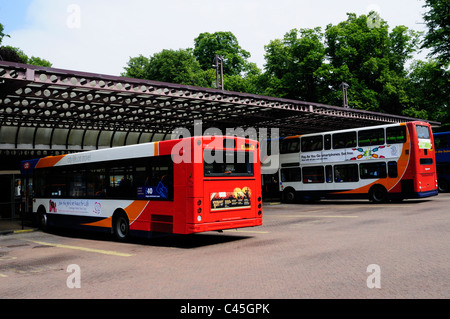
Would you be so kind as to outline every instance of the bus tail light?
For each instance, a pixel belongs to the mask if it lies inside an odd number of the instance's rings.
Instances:
[[[262,202],[262,198],[260,195],[257,199],[259,203],[258,204],[258,216],[261,216],[262,212],[261,209],[262,205],[261,200]]]
[[[202,216],[200,215],[202,212],[202,200],[198,199],[196,202],[197,206],[196,212],[198,213],[197,217],[197,221],[200,222],[202,221]]]

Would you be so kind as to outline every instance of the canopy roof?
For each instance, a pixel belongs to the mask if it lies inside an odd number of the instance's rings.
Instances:
[[[281,136],[293,135],[340,129],[410,121],[412,118],[307,102],[183,85],[105,75],[43,67],[0,61],[0,149],[18,149],[28,147],[50,149],[91,149],[110,146],[123,145],[155,140],[167,139],[175,128],[183,127],[192,132],[201,119],[202,130],[214,127],[226,132],[225,128],[268,128],[278,128]],[[440,125],[436,122],[430,123],[434,125]]]

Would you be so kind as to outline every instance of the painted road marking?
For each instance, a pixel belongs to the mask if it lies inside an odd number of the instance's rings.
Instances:
[[[230,229],[228,230],[222,230],[225,232],[230,232],[247,233],[251,233],[266,234],[270,232],[265,231],[261,231],[245,230]]]
[[[122,257],[129,257],[133,256],[132,254],[122,253],[114,251],[96,249],[88,248],[87,247],[73,246],[59,244],[55,244],[38,241],[28,240],[27,241],[35,243],[41,245],[50,246],[60,248],[72,249],[77,250],[96,253],[107,255],[110,255]]]
[[[360,216],[356,216],[352,215],[351,216],[345,215],[276,215],[276,217],[281,217],[294,218],[298,217],[302,218],[357,218]]]
[[[0,277],[3,278],[7,278],[8,276],[0,273]]]

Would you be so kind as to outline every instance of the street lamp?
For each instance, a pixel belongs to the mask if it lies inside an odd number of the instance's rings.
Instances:
[[[341,88],[342,86],[343,96],[343,104],[344,108],[348,108],[349,107],[348,103],[347,90],[350,86],[345,82],[342,82],[340,86]]]
[[[216,55],[213,61],[215,65],[214,66],[216,69],[216,88],[219,89],[223,90],[223,56]],[[220,87],[219,84],[219,75],[220,77]],[[220,68],[220,75],[219,72],[219,66]]]

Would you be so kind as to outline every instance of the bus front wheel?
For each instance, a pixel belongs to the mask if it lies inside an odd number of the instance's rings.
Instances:
[[[283,190],[283,201],[286,203],[294,203],[296,199],[295,189],[290,188]]]
[[[115,214],[114,213],[113,224],[113,229],[115,237],[120,241],[124,241],[128,238],[130,229],[129,228],[129,221],[127,215],[123,212],[119,212]]]
[[[49,230],[47,213],[46,212],[45,208],[44,208],[41,206],[38,210],[38,228],[45,232]]]
[[[388,196],[388,194],[386,188],[380,185],[375,185],[370,189],[369,196],[369,200],[375,203],[383,203],[387,202]]]

